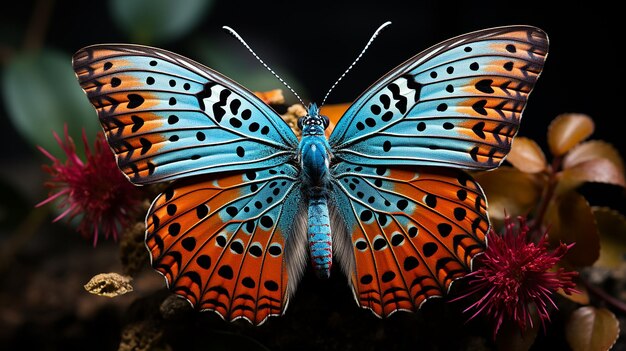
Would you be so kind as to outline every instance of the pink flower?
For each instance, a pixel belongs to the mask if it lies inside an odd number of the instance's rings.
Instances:
[[[52,176],[44,185],[51,189],[49,197],[35,206],[39,207],[57,199],[63,199],[58,206],[64,211],[55,218],[54,222],[64,218],[71,220],[80,217],[77,231],[87,238],[92,238],[94,247],[100,234],[104,233],[105,238],[113,237],[116,241],[121,229],[129,224],[132,219],[132,215],[142,200],[140,190],[130,183],[118,168],[114,157],[102,133],[97,134],[93,152],[90,150],[84,130],[82,135],[86,158],[85,163],[76,153],[76,147],[65,126],[63,142],[57,134],[53,132],[54,137],[67,156],[67,160],[63,163],[43,148],[38,147],[41,152],[53,161],[52,165],[44,165],[43,170]]]
[[[546,321],[550,321],[549,307],[557,307],[551,295],[561,288],[567,295],[576,292],[573,280],[578,276],[578,272],[566,272],[562,267],[557,270],[552,269],[574,244],[566,245],[562,243],[553,251],[548,251],[547,233],[543,234],[537,243],[531,241],[528,234],[529,230],[524,217],[518,217],[519,226],[515,229],[515,225],[508,216],[505,220],[505,233],[501,236],[491,230],[487,236],[488,245],[483,255],[477,257],[476,270],[466,276],[470,279],[469,290],[454,301],[474,294],[480,298],[463,311],[474,311],[470,320],[481,314],[486,315],[495,322],[494,339],[504,319],[514,321],[523,332],[528,326],[533,327],[531,311],[536,311],[544,329]]]

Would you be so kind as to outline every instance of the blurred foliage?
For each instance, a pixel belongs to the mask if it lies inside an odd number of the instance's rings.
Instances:
[[[69,127],[69,135],[78,141],[83,128],[91,139],[100,128],[96,114],[81,90],[71,66],[71,53],[62,52],[57,48],[48,48],[43,40],[47,22],[46,15],[51,16],[53,4],[42,0],[37,9],[45,12],[33,14],[38,23],[30,23],[36,28],[26,31],[28,46],[2,49],[10,52],[3,61],[1,93],[6,105],[8,117],[19,133],[30,145],[43,147],[54,155],[58,155],[61,150],[50,136],[52,131],[61,132],[65,122]],[[202,35],[194,36],[194,31],[210,14],[216,2],[211,0],[185,0],[181,1],[159,0],[110,0],[106,7],[109,16],[129,42],[147,45],[162,45],[176,41],[189,48],[189,56],[233,78],[251,90],[265,90],[276,85],[277,79],[261,68],[252,55],[248,55],[245,48],[224,33],[219,42],[219,46]],[[299,92],[303,89],[288,72],[281,72],[281,76]],[[33,43],[38,44],[44,47],[33,47]]]
[[[68,124],[70,134],[76,138],[80,137],[81,130],[84,128],[88,135],[95,135],[100,128],[96,113],[78,84],[72,68],[70,55],[56,50],[46,49],[41,51],[19,53],[14,55],[8,63],[3,67],[2,86],[2,96],[7,107],[9,117],[16,128],[33,147],[39,145],[56,154],[60,153],[60,148],[51,136],[53,131],[62,132],[64,124]]]
[[[212,0],[181,0],[177,1],[165,0],[110,0],[109,5],[111,17],[116,23],[120,29],[124,31],[131,42],[147,45],[161,44],[182,38],[195,28],[208,14],[214,3]]]
[[[193,50],[194,56],[190,58],[202,63],[230,78],[234,80],[245,88],[254,91],[264,91],[280,85],[279,81],[274,76],[263,69],[260,63],[255,60],[253,55],[248,52],[244,46],[239,44],[234,38],[228,38],[221,35],[219,40],[210,40],[205,37],[197,37],[191,40],[189,47]],[[303,96],[308,96],[307,92],[305,88],[301,86],[295,77],[283,67],[275,70],[286,83],[287,81],[293,89]],[[279,58],[273,59],[270,53],[263,52],[259,50],[258,54],[274,66],[281,66]],[[287,92],[289,95],[289,101],[293,99],[291,92]],[[264,46],[266,47],[272,44],[270,43]],[[246,33],[240,33],[242,36]]]

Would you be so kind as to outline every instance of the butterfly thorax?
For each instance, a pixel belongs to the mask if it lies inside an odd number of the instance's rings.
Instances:
[[[302,131],[302,138],[299,145],[299,150],[302,174],[302,182],[307,185],[306,189],[311,189],[315,192],[323,191],[330,184],[329,171],[329,167],[331,155],[331,149],[324,131],[328,125],[328,117],[320,115],[316,105],[312,103],[308,110],[308,114],[300,119],[298,123]]]
[[[300,119],[298,123],[302,131],[302,138],[299,145],[299,150],[301,166],[301,180],[303,184],[303,189],[307,189],[307,193],[302,196],[308,200],[308,221],[307,225],[308,231],[307,235],[309,244],[312,265],[318,276],[325,278],[329,277],[332,260],[332,247],[329,214],[327,200],[331,182],[329,168],[331,149],[324,132],[328,124],[328,118],[319,114],[317,106],[313,104],[309,107],[308,114]]]

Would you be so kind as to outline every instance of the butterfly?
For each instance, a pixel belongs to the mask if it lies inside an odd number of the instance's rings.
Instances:
[[[333,262],[339,263],[358,304],[382,318],[398,311],[416,311],[428,299],[445,295],[454,281],[471,271],[472,259],[484,250],[489,223],[485,193],[465,171],[494,169],[503,162],[518,131],[526,102],[543,68],[548,50],[548,37],[542,30],[531,26],[506,26],[467,33],[430,47],[387,73],[357,98],[338,121],[328,139],[324,134],[330,122],[313,103],[297,124],[303,133],[300,140],[273,109],[235,81],[190,59],[162,49],[129,44],[87,46],[73,56],[73,67],[81,86],[95,109],[120,170],[136,185],[168,183],[167,189],[155,199],[147,214],[145,243],[154,269],[163,275],[169,288],[200,310],[214,311],[226,320],[244,319],[257,325],[284,313],[309,262],[318,277],[329,277]]]

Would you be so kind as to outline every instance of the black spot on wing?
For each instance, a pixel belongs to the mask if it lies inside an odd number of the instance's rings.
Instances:
[[[475,88],[481,92],[491,94],[495,92],[491,86],[494,80],[490,79],[484,79],[479,81],[479,82],[475,84]]]
[[[140,138],[139,140],[142,146],[140,154],[143,155],[147,153],[152,146],[152,144],[148,139],[144,138]]]
[[[226,111],[224,108],[226,105],[228,97],[231,95],[231,91],[226,89],[225,89],[220,92],[219,99],[219,101],[213,105],[212,109],[213,115],[215,119],[219,124],[226,113]]]
[[[200,109],[204,111],[205,109],[204,99],[210,97],[212,94],[211,88],[215,85],[217,84],[213,82],[207,82],[203,87],[203,88],[199,93],[195,94],[196,98],[197,98]]]
[[[395,107],[399,110],[401,114],[405,114],[407,110],[407,106],[408,100],[406,97],[400,94],[400,88],[397,84],[393,83],[391,83],[388,87],[392,94],[392,96],[396,101]]]
[[[485,126],[485,122],[480,121],[482,122],[477,123],[472,127],[472,131],[479,137],[482,139],[484,139],[486,138],[485,134],[483,130]]]
[[[485,108],[486,104],[487,104],[487,100],[480,100],[478,101],[472,105],[472,108],[478,113],[485,116],[488,114]]]
[[[133,125],[131,131],[134,133],[138,131],[144,124],[144,120],[141,118],[135,115],[132,115],[131,118],[132,122],[133,120]]]
[[[141,95],[137,94],[129,94],[127,95],[128,101],[127,108],[129,109],[133,109],[138,107],[143,104],[144,100],[144,99]]]
[[[415,76],[409,75],[408,74],[403,76],[406,80],[407,87],[415,91],[414,99],[414,103],[418,102],[420,97],[422,86],[422,84],[421,84],[415,80]]]

